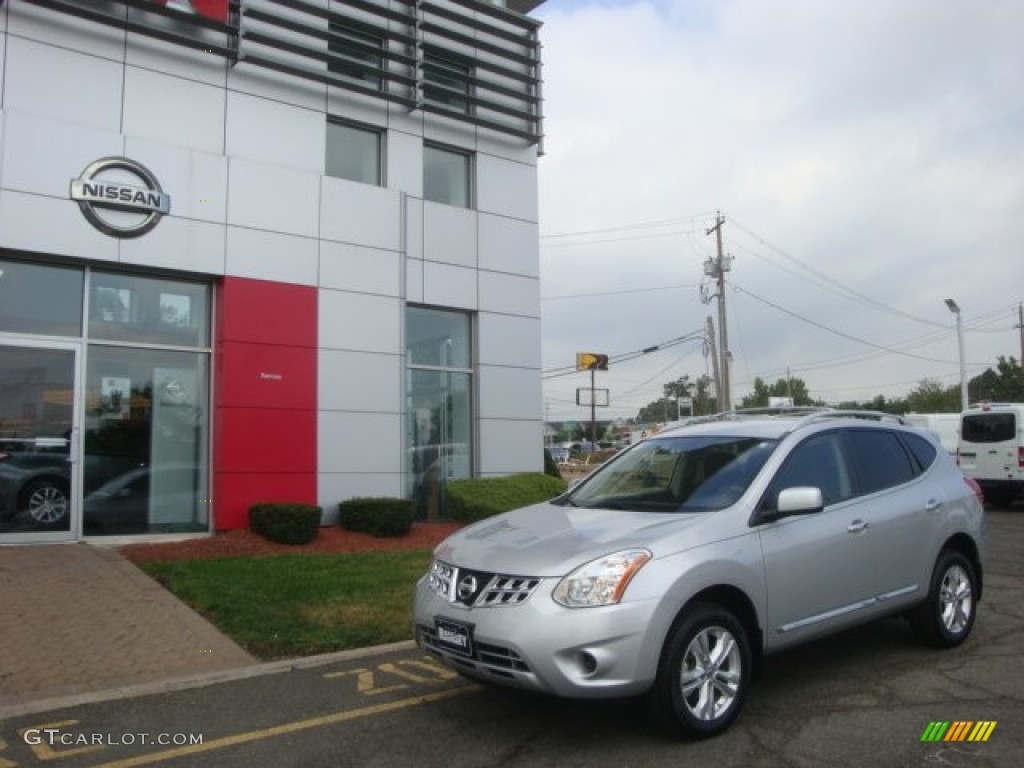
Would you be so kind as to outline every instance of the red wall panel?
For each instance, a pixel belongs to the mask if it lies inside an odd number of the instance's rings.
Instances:
[[[248,509],[254,502],[279,501],[316,503],[317,489],[317,288],[240,278],[225,278],[218,289],[215,355],[213,468],[214,482],[214,526],[218,531],[248,526]]]
[[[231,405],[235,407],[252,407],[316,409],[316,396],[317,350],[313,348],[287,346],[231,341],[225,341],[218,344],[217,386],[230,395]]]
[[[276,344],[298,347],[317,347],[317,289],[313,287],[241,278],[225,278],[221,285],[218,306],[218,340],[223,341],[246,341],[261,344]]]
[[[220,460],[215,467],[215,471],[236,473],[293,472],[316,472],[316,412],[311,410],[224,407],[220,409],[219,434],[214,437],[219,440],[223,452]]]
[[[248,527],[248,510],[253,504],[278,501],[315,503],[317,488],[316,474],[302,474],[288,473],[280,474],[216,473],[216,494],[213,510],[215,529],[219,531]],[[223,503],[218,503],[217,499],[223,499]]]

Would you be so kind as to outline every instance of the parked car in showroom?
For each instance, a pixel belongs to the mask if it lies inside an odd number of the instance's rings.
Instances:
[[[0,520],[12,520],[20,514],[25,516],[33,527],[46,528],[67,527],[70,504],[70,468],[68,462],[67,440],[60,438],[36,438],[27,440],[5,439],[0,446]]]
[[[970,635],[981,593],[985,545],[984,513],[978,486],[964,476],[934,436],[884,414],[808,409],[733,412],[665,431],[626,449],[561,497],[481,521],[456,532],[436,548],[431,565],[415,588],[414,627],[417,644],[472,679],[568,697],[591,699],[642,695],[654,720],[681,736],[700,738],[722,733],[740,714],[756,666],[763,656],[881,616],[904,613],[922,641],[942,649],[959,645]]]

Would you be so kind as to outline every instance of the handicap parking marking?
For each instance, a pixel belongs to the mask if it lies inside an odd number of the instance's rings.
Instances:
[[[347,669],[334,665],[331,672],[319,672],[314,668],[292,668],[296,675],[313,673],[328,686],[344,685],[343,700],[353,706],[319,715],[208,739],[204,734],[172,734],[189,736],[189,740],[158,740],[156,732],[117,734],[106,728],[101,731],[90,731],[88,718],[33,723],[22,726],[0,738],[0,768],[23,768],[30,765],[87,765],[91,768],[125,768],[157,764],[185,756],[202,754],[285,735],[404,710],[481,690],[478,686],[462,679],[459,674],[425,654],[389,660],[372,666],[366,664],[367,659],[349,660],[348,664],[364,664]],[[120,747],[146,751],[112,760],[112,750]],[[383,694],[396,694],[387,701],[370,700]],[[333,696],[329,699],[336,708],[339,700]]]
[[[415,685],[441,685],[459,677],[458,673],[442,665],[430,657],[425,656],[417,659],[405,659],[392,663],[388,662],[377,665],[374,669],[361,668],[325,673],[322,678],[330,680],[355,677],[356,682],[356,692],[364,696],[372,696],[409,688]],[[406,682],[391,682],[393,677]],[[385,684],[379,685],[382,680]]]
[[[478,686],[463,686],[432,693],[320,716],[218,738],[201,744],[184,746],[100,764],[91,768],[133,768],[190,755],[195,755],[312,729],[397,711],[438,701],[479,690]]]

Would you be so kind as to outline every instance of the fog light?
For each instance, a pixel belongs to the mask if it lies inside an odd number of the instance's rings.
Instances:
[[[598,661],[590,652],[582,652],[580,655],[580,665],[582,670],[585,675],[591,675],[597,671]]]

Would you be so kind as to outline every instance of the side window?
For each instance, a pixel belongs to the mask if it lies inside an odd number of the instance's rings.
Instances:
[[[775,509],[778,495],[784,489],[795,487],[816,487],[820,489],[826,506],[849,498],[852,494],[850,479],[838,433],[831,432],[813,436],[796,447],[790,454],[774,478],[764,503],[765,509]]]
[[[369,27],[363,28],[348,24],[342,24],[332,21],[329,25],[328,50],[332,57],[328,65],[329,72],[361,85],[377,90],[381,90],[382,82],[379,72],[383,66],[384,34]]]
[[[429,49],[424,51],[423,72],[423,95],[425,101],[452,109],[467,114],[472,114],[471,97],[471,82],[473,69],[471,63],[454,54],[444,53]]]
[[[869,494],[910,481],[915,475],[910,459],[895,433],[882,430],[850,430],[847,434],[847,439],[857,471],[860,484],[860,493]]]
[[[380,186],[382,181],[382,157],[383,135],[380,130],[334,120],[329,118],[327,124],[325,173],[329,176]]]
[[[471,207],[472,201],[472,154],[457,149],[426,143],[423,150],[424,164],[423,189],[424,199],[432,201],[465,208]]]
[[[915,475],[922,473],[928,469],[934,461],[938,452],[934,445],[924,438],[914,434],[907,433],[903,433],[902,438],[913,456],[916,467]]]

